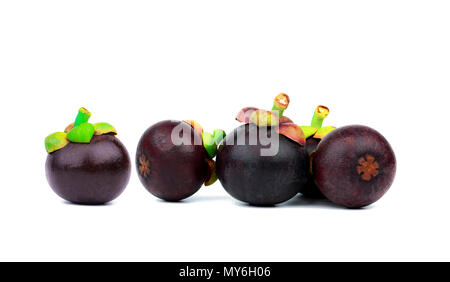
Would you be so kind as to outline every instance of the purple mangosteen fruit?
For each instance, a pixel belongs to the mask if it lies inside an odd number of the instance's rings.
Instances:
[[[396,159],[393,151],[389,143],[380,133],[373,129],[366,126],[358,125],[351,125],[336,129],[329,133],[320,143],[314,155],[313,162],[313,173],[316,185],[325,196],[331,201],[337,204],[350,208],[359,208],[372,204],[383,196],[390,187],[394,179],[396,168]]]
[[[196,122],[192,121],[187,121],[166,120],[157,123],[147,129],[143,134],[138,145],[136,155],[136,164],[140,181],[150,193],[159,198],[168,201],[178,201],[186,198],[198,191],[203,184],[207,186],[211,185],[217,179],[215,171],[215,163],[213,159],[216,153],[217,148],[217,144],[223,137],[224,132],[220,130],[215,130],[213,134],[203,131],[202,127]]]
[[[308,155],[304,147],[305,139],[303,131],[288,118],[283,116],[283,112],[289,104],[289,97],[283,93],[275,98],[274,105],[271,111],[260,110],[253,107],[248,107],[241,110],[235,119],[245,124],[237,128],[224,139],[218,150],[216,162],[217,175],[225,190],[234,198],[252,205],[275,205],[287,201],[299,192],[299,189],[307,183],[309,166]]]
[[[57,132],[50,135],[45,139],[45,144],[48,154],[46,162],[46,174],[48,182],[55,193],[65,200],[78,204],[103,204],[111,201],[118,197],[125,189],[130,178],[131,168],[129,155],[125,147],[116,136],[116,130],[109,123],[100,123],[92,124],[87,122],[91,114],[85,109],[81,108],[74,123],[69,125],[64,132]]]

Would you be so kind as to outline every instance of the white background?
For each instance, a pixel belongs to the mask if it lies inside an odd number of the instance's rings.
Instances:
[[[0,260],[109,260],[171,261],[176,260],[256,261],[365,260],[450,260],[449,198],[448,99],[450,92],[450,3],[445,1],[106,1],[2,1],[0,5],[0,153]],[[133,160],[138,139],[147,127],[163,119],[195,119],[207,130],[222,128],[229,132],[238,125],[233,116],[244,106],[271,108],[273,96],[284,91],[292,98],[286,114],[300,124],[308,124],[316,104],[325,104],[332,110],[325,125],[366,124],[382,132],[394,148],[398,162],[398,172],[391,190],[379,201],[367,208],[359,210],[342,209],[322,201],[313,202],[297,197],[285,204],[274,208],[257,208],[244,205],[229,197],[218,182],[180,203],[164,203],[148,193],[139,182],[133,162],[131,181],[123,194],[109,206],[78,206],[65,203],[50,189],[45,178],[44,165],[46,157],[43,141],[47,134],[61,130],[74,119],[79,107],[84,106],[92,112],[92,122],[107,121],[116,127]]]

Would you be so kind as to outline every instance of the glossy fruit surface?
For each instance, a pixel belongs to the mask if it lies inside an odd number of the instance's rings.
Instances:
[[[309,164],[308,157],[304,148],[297,143],[284,136],[277,133],[272,133],[269,129],[267,136],[272,138],[272,134],[276,134],[279,139],[279,143],[278,152],[272,156],[261,156],[261,149],[268,149],[270,145],[263,145],[260,138],[256,140],[255,145],[250,145],[249,141],[250,131],[256,131],[258,136],[261,128],[253,124],[245,124],[235,129],[232,133],[227,135],[220,147],[217,155],[216,164],[218,178],[225,189],[230,195],[239,200],[254,205],[274,205],[291,199],[307,181],[307,176]],[[246,140],[242,143],[238,143],[238,140]]]
[[[93,136],[91,143],[69,143],[63,148],[49,154],[46,163],[46,175],[51,188],[62,198],[68,201],[79,204],[102,204],[111,201],[120,195],[126,187],[130,177],[131,168],[129,156],[127,151],[123,144],[114,136],[110,134]]]
[[[146,130],[142,136],[137,147],[136,160],[136,164],[140,180],[147,190],[155,196],[164,200],[171,201],[177,201],[188,197],[195,193],[203,184],[208,176],[208,154],[202,144],[202,138],[200,134],[193,129],[191,125],[182,121],[166,120],[155,124]],[[174,129],[178,132],[183,132],[181,138],[187,138],[190,144],[174,144],[172,137],[172,133]]]
[[[330,133],[321,141],[313,158],[313,172],[316,184],[323,194],[330,200],[335,203],[346,207],[357,208],[369,205],[382,197],[390,187],[394,179],[396,168],[396,161],[394,153],[391,147],[385,138],[375,130],[365,126],[357,125],[351,125],[336,129]]]

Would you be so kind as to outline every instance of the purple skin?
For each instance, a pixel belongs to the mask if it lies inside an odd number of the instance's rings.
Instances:
[[[301,187],[300,192],[304,197],[314,199],[324,199],[326,198],[318,188],[315,184],[314,179],[314,178],[311,173],[308,173],[308,181],[306,185]],[[321,139],[315,138],[309,137],[306,142],[305,149],[310,158],[313,158],[314,156],[313,152],[315,151]]]
[[[311,137],[306,140],[306,142],[305,149],[308,155],[310,155],[316,150],[318,145],[321,140],[321,139]]]
[[[249,145],[249,135],[250,127],[256,127],[252,124],[247,124],[236,128],[232,134],[227,135],[220,147],[217,155],[216,164],[216,168],[218,177],[225,190],[234,198],[252,205],[269,206],[281,203],[290,199],[298,193],[300,188],[306,184],[309,164],[308,157],[304,148],[295,142],[282,135],[279,135],[279,149],[277,154],[273,156],[260,156],[261,148],[269,148],[258,140],[257,145]],[[237,140],[246,140],[244,145],[238,145]],[[272,133],[268,130],[268,135]],[[235,145],[226,145],[231,143]]]
[[[391,147],[385,138],[378,132],[368,127],[359,125],[351,125],[336,129],[331,132],[321,141],[313,158],[313,172],[316,184],[322,193],[331,201],[337,204],[350,208],[359,208],[372,204],[383,196],[391,186],[396,172],[396,161],[394,153]]]
[[[129,181],[131,170],[130,159],[127,151],[123,144],[114,136],[110,134],[106,134],[93,137],[90,143],[86,144],[76,143],[69,143],[63,148],[49,154],[46,163],[46,175],[49,183],[54,192],[64,199],[77,204],[103,204],[111,201],[118,197],[125,189]]]
[[[178,201],[186,198],[198,191],[208,177],[208,155],[202,144],[202,137],[189,124],[180,121],[166,120],[155,124],[146,130],[142,136],[137,147],[136,160],[136,164],[140,181],[150,193],[159,198],[168,201]],[[187,133],[190,137],[190,144],[174,145],[171,139],[172,130],[178,125],[182,125],[182,132]]]

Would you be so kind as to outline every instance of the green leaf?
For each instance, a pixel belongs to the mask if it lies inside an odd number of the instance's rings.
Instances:
[[[51,153],[57,150],[61,149],[66,146],[69,142],[67,138],[67,134],[63,132],[56,132],[52,134],[51,134],[45,138],[45,146],[47,153]]]
[[[215,129],[213,133],[213,136],[215,140],[216,144],[216,145],[220,144],[220,143],[226,136],[226,134],[224,130],[219,129]]]
[[[105,122],[101,122],[99,123],[95,123],[94,126],[94,134],[97,135],[101,135],[105,134],[112,133],[116,136],[117,132],[115,128],[110,124]]]
[[[308,138],[314,135],[318,130],[317,128],[310,126],[300,126],[304,133],[306,139],[307,138]]]
[[[335,129],[336,129],[336,127],[330,126],[324,126],[326,127],[322,127],[315,133],[314,138],[318,138],[321,139],[327,135],[329,133]]]
[[[217,146],[214,138],[212,134],[208,132],[204,132],[203,131],[202,136],[203,145],[207,152],[210,157],[210,158],[214,158],[217,152]]]

